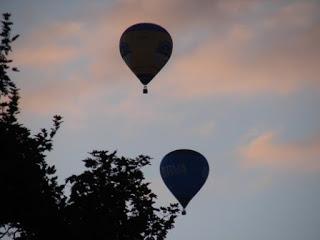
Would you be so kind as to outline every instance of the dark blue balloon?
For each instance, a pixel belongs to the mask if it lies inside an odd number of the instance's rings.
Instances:
[[[161,176],[164,182],[168,188],[184,208],[187,206],[190,201],[197,193],[205,183],[209,173],[209,166],[207,161],[205,157],[196,151],[184,149],[179,149],[181,150],[176,150],[169,153],[163,158],[160,166],[160,170]]]

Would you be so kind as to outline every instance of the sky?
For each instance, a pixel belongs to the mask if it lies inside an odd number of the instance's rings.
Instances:
[[[64,123],[54,139],[54,150],[47,155],[48,162],[56,165],[58,177],[62,183],[67,176],[83,172],[83,161],[91,150],[117,150],[120,156],[133,157],[143,153],[152,157],[152,165],[144,169],[147,181],[151,182],[151,188],[158,196],[158,204],[168,204],[176,201],[162,181],[159,170],[161,159],[170,151],[182,148],[193,149],[203,154],[209,162],[210,172],[207,182],[187,207],[187,215],[178,217],[174,229],[169,232],[167,240],[215,239],[226,240],[270,239],[293,240],[320,240],[320,47],[320,1],[270,0],[197,0],[76,0],[63,1],[33,0],[26,1],[10,0],[0,0],[0,12],[11,12],[15,32],[22,36],[15,42],[12,57],[20,72],[10,74],[21,90],[21,105],[20,121],[30,128],[35,135],[43,127],[50,128],[53,114],[63,115]],[[119,52],[119,40],[123,31],[138,22],[151,22],[161,25],[171,34],[173,41],[173,53],[167,64],[149,85],[149,94],[143,96],[141,84],[123,61]]]

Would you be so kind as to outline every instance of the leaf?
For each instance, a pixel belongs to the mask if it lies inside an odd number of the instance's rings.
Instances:
[[[12,42],[16,40],[20,35],[18,34],[11,39]]]

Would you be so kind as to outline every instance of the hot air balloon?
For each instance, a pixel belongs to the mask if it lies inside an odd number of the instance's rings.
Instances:
[[[124,61],[137,77],[144,86],[143,93],[148,93],[147,84],[149,83],[168,61],[172,52],[172,40],[170,34],[165,29],[158,25],[150,23],[138,23],[125,30],[121,37],[119,46],[121,55]]]
[[[160,166],[160,170],[161,176],[164,182],[168,188],[180,203],[184,209],[182,213],[183,215],[186,214],[185,209],[190,201],[197,193],[205,183],[209,173],[209,166],[207,161],[205,157],[196,151],[184,149],[179,149],[181,150],[176,150],[169,153],[162,159]]]

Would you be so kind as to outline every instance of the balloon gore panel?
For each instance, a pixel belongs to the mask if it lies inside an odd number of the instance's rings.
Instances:
[[[167,62],[171,55],[172,51],[172,40],[170,35],[165,29],[158,25],[150,23],[140,23],[132,26],[127,29],[122,35],[120,41],[120,53],[123,59],[129,67],[139,79],[143,85],[147,85],[162,68]]]
[[[209,166],[207,161],[204,156],[197,152],[192,150],[183,149],[179,150],[176,150],[166,155],[163,159],[160,166],[160,172],[163,180],[168,188],[182,205],[185,208],[191,200],[201,188],[205,182],[208,176],[209,172]]]

